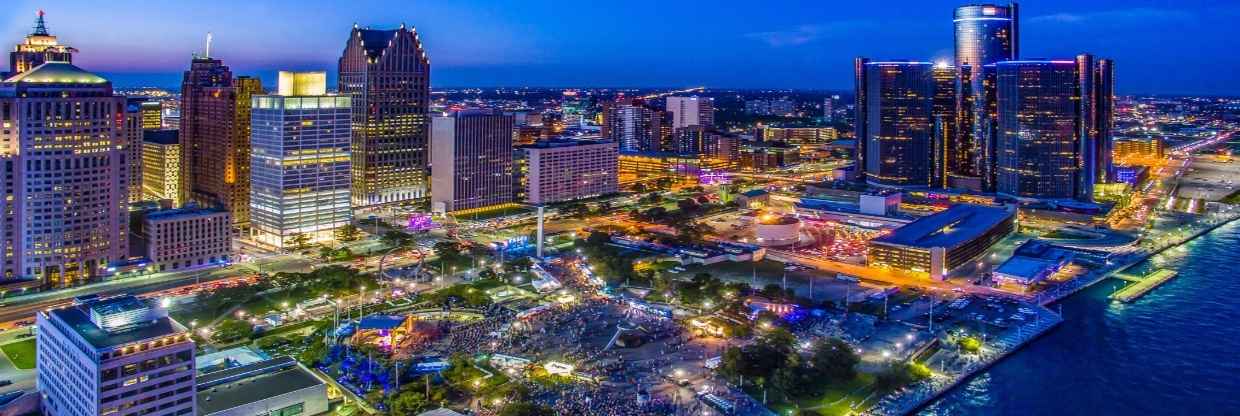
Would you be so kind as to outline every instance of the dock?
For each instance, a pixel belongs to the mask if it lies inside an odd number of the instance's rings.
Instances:
[[[1131,302],[1146,294],[1150,291],[1173,278],[1177,275],[1176,271],[1164,269],[1160,269],[1135,282],[1128,285],[1112,294],[1109,298],[1126,303]]]

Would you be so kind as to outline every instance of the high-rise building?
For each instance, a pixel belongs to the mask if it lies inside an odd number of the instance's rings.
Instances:
[[[997,192],[1011,197],[1037,199],[1075,199],[1088,202],[1092,200],[1094,184],[1102,182],[1109,171],[1111,138],[1108,133],[1110,121],[1099,113],[1109,113],[1111,88],[1109,76],[1099,76],[1111,65],[1104,60],[1095,61],[1091,55],[1081,55],[1075,60],[1033,60],[1007,61],[996,64],[999,130],[997,168]]]
[[[621,152],[654,152],[671,151],[671,121],[666,112],[648,105],[643,99],[626,98],[622,97],[614,101],[605,102],[603,106],[603,121],[601,131],[602,137],[617,142]]]
[[[956,80],[957,72],[953,67],[945,63],[936,63],[932,71],[935,87],[932,103],[932,124],[934,131],[932,147],[932,164],[931,187],[940,188],[948,188],[951,168],[961,153],[956,149],[952,148],[956,134]]]
[[[693,97],[683,97],[671,96],[666,98],[666,110],[670,115],[673,130],[693,126],[703,126],[709,128],[714,128],[714,109],[713,98],[692,96]]]
[[[143,124],[143,113],[142,106],[146,99],[142,98],[131,97],[126,99],[124,118],[125,146],[130,162],[127,167],[128,171],[128,203],[134,203],[142,200],[142,150],[144,129]]]
[[[466,109],[432,119],[432,186],[431,207],[434,212],[464,212],[492,207],[513,202],[513,180],[512,139],[513,117],[489,109]]]
[[[142,200],[153,201],[169,201],[171,206],[178,207],[186,202],[182,200],[181,161],[181,147],[179,142],[177,130],[150,130],[145,133],[142,149]]]
[[[0,184],[0,211],[3,215],[3,280],[24,279],[26,284],[59,287],[80,283],[103,274],[109,263],[124,260],[128,253],[128,156],[124,120],[126,105],[124,97],[114,95],[110,81],[65,62],[48,62],[0,83],[0,155],[5,177]]]
[[[72,305],[37,312],[37,351],[36,358],[37,386],[42,402],[43,414],[53,416],[118,415],[140,414],[182,416],[195,414],[195,344],[188,329],[168,316],[166,309],[156,300],[126,295],[112,298],[77,298]]]
[[[352,202],[354,206],[370,206],[425,198],[427,194],[427,179],[430,91],[430,63],[416,30],[402,26],[389,30],[353,28],[339,62],[338,91],[352,100],[353,110],[352,166],[353,172]]]
[[[311,241],[331,239],[333,230],[352,222],[350,144],[353,136],[351,96],[326,94],[326,72],[295,73],[280,71],[278,94],[252,96],[252,162],[250,166],[252,229],[255,241],[282,249],[300,235]]]
[[[863,182],[867,179],[866,172],[867,161],[866,156],[868,152],[866,145],[866,139],[869,135],[869,127],[867,121],[869,111],[867,107],[868,99],[866,94],[869,82],[867,78],[868,74],[867,65],[871,59],[857,56],[854,60],[854,135],[855,139],[854,166],[857,181]]]
[[[77,49],[59,44],[56,36],[50,35],[45,25],[44,14],[41,9],[37,15],[36,23],[32,33],[26,36],[23,43],[17,44],[10,54],[10,64],[9,71],[4,78],[11,77],[32,69],[46,62],[62,62],[71,63],[73,53],[78,53]]]
[[[184,208],[163,210],[146,213],[143,217],[142,225],[138,233],[145,242],[146,250],[145,254],[151,265],[157,272],[185,270],[185,269],[222,266],[229,263],[232,255],[232,222],[227,211],[210,208],[199,208],[191,205]]]
[[[195,57],[189,70],[184,73],[181,99],[180,138],[182,158],[183,201],[194,202],[204,206],[219,206],[229,211],[236,227],[243,229],[248,228],[250,219],[250,109],[250,97],[263,91],[258,78],[244,77],[234,78],[231,70],[218,59],[207,57]]]
[[[163,128],[162,103],[157,100],[149,99],[142,102],[140,110],[142,119],[141,123],[144,130],[157,130]]]
[[[1016,59],[1019,55],[1019,31],[1018,6],[1013,3],[1009,5],[980,4],[957,7],[954,14],[956,55],[955,66],[958,72],[957,101],[957,127],[956,144],[948,147],[958,150],[955,176],[963,178],[974,177],[981,180],[962,181],[989,191],[994,188],[995,139],[996,131],[994,76],[992,63]],[[969,158],[973,163],[962,162]]]
[[[528,203],[537,205],[568,201],[618,192],[618,147],[615,142],[590,140],[560,140],[558,141],[546,141],[521,148],[526,153],[527,171],[525,196]]]
[[[931,184],[933,167],[934,107],[936,92],[933,64],[929,62],[886,61],[882,62],[866,62],[861,66],[864,73],[857,77],[863,81],[864,91],[857,94],[865,97],[866,101],[858,113],[859,126],[864,119],[864,135],[857,138],[859,142],[866,142],[858,147],[865,150],[863,172],[871,185],[894,187],[925,187]]]

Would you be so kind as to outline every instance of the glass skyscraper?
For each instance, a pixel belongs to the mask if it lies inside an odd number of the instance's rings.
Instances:
[[[868,183],[879,186],[902,187],[928,187],[931,182],[933,166],[934,102],[936,86],[933,63],[928,62],[864,62],[860,82],[864,87],[864,111],[858,115],[864,118],[865,135],[857,139],[864,142],[864,172]]]
[[[325,72],[297,73],[281,72],[278,95],[259,95],[252,98],[251,224],[255,239],[264,244],[283,249],[295,235],[304,235],[311,241],[330,238],[332,230],[350,223],[352,217],[350,201],[351,177],[350,173],[351,97],[325,94]]]
[[[958,72],[957,123],[959,127],[953,147],[963,153],[951,168],[954,174],[963,177],[980,177],[981,182],[973,184],[984,189],[993,189],[994,163],[995,105],[994,74],[991,65],[997,62],[1018,59],[1019,53],[1018,6],[1014,3],[1006,6],[990,4],[969,5],[956,8],[954,15],[956,55],[955,65]]]
[[[998,99],[997,193],[1019,198],[1058,199],[1072,199],[1077,197],[1082,182],[1079,176],[1089,170],[1080,168],[1084,138],[1079,135],[1078,124],[1083,106],[1078,106],[1080,87],[1076,60],[1039,60],[1035,61],[1007,61],[996,64]]]

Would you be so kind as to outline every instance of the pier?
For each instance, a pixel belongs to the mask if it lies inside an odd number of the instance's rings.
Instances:
[[[1109,298],[1126,303],[1134,301],[1160,285],[1172,279],[1177,275],[1176,271],[1164,269],[1160,269],[1138,280],[1137,280],[1112,294]]]

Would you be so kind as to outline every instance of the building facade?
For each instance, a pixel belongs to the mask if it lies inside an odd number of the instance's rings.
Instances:
[[[746,142],[739,146],[737,165],[741,170],[749,172],[762,172],[786,168],[800,163],[800,150],[796,147],[782,142]]]
[[[250,183],[247,179],[250,175],[250,96],[263,92],[259,79],[247,77],[234,78],[230,69],[219,60],[208,57],[193,58],[190,69],[184,73],[182,85],[180,129],[182,179],[184,183],[182,200],[195,202],[204,206],[218,206],[230,211],[235,226],[241,229],[248,228],[250,219]]]
[[[173,271],[206,266],[220,266],[229,263],[232,257],[232,241],[231,220],[227,211],[207,208],[187,207],[183,208],[150,212],[145,215],[141,229],[141,236],[146,242],[146,256],[158,272]]]
[[[543,142],[522,148],[526,154],[527,169],[526,174],[526,202],[537,205],[568,201],[618,192],[618,147],[616,142],[565,140]]]
[[[140,415],[144,414],[182,416],[195,414],[195,345],[188,329],[169,317],[166,310],[153,299],[142,299],[129,295],[110,298],[77,298],[72,305],[38,312],[36,317],[37,333],[37,388],[41,395],[44,414],[51,416]]]
[[[45,25],[44,14],[41,9],[38,13],[33,32],[26,36],[22,43],[16,45],[10,55],[10,64],[8,73],[3,78],[11,77],[32,69],[46,62],[60,62],[71,63],[73,54],[79,51],[74,48],[60,44],[56,36],[50,35]]]
[[[61,287],[77,284],[102,275],[109,263],[125,259],[128,252],[128,157],[124,120],[125,98],[114,95],[109,81],[70,64],[61,62],[49,62],[0,83],[0,151],[4,172],[0,210],[3,214],[4,252],[2,282],[27,285]]]
[[[144,133],[144,142],[142,148],[142,195],[141,200],[152,201],[169,201],[171,206],[177,207],[181,206],[186,202],[182,199],[181,162],[181,148],[177,130],[152,130]]]
[[[978,178],[973,181],[960,181],[987,190],[994,190],[995,138],[996,134],[994,70],[988,66],[1001,61],[1014,60],[1019,57],[1019,9],[1016,3],[1007,5],[977,4],[958,7],[954,13],[955,39],[955,67],[958,72],[956,111],[958,116],[956,142],[952,147],[958,149],[954,176],[965,178]]]
[[[870,240],[867,247],[867,265],[874,267],[884,267],[926,274],[933,279],[941,280],[952,271],[985,253],[991,246],[1016,229],[1016,213],[1014,208],[995,207],[967,204],[956,204],[946,210],[920,218],[889,233]]]
[[[670,115],[673,130],[693,126],[702,126],[713,129],[714,124],[714,109],[713,98],[707,97],[680,97],[672,96],[666,98],[666,110]]]
[[[603,138],[617,142],[621,152],[659,152],[670,151],[671,121],[666,112],[649,106],[642,99],[623,98],[606,102],[603,106],[603,120],[601,132]]]
[[[514,170],[512,145],[513,117],[493,110],[481,109],[466,109],[432,119],[432,210],[436,212],[461,212],[492,207],[513,202],[513,174]]]
[[[144,130],[142,105],[145,99],[131,97],[126,99],[126,106],[124,116],[125,146],[129,161],[128,170],[128,203],[135,203],[142,200],[142,181],[143,177],[142,168],[143,157],[142,153],[143,137]]]
[[[252,233],[256,241],[272,247],[285,248],[304,236],[307,242],[331,239],[332,231],[351,222],[352,214],[350,199],[352,182],[350,144],[353,137],[351,96],[326,95],[325,72],[295,73],[280,71],[280,88],[276,95],[260,95],[252,98],[252,135],[251,190]]]
[[[878,186],[895,187],[926,187],[930,185],[933,168],[934,104],[936,86],[932,62],[919,62],[888,61],[884,62],[866,62],[861,69],[865,72],[859,76],[865,89],[864,113],[857,115],[865,118],[865,136],[859,136],[858,141],[865,141],[864,171],[867,183]]]
[[[353,28],[339,62],[337,87],[340,94],[350,98],[352,105],[352,205],[368,206],[420,199],[428,197],[427,186],[428,146],[430,122],[430,62],[415,29],[402,26],[396,29],[384,30]]]

